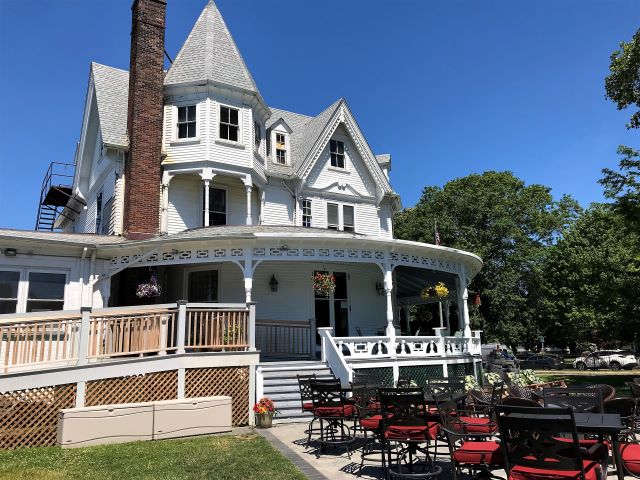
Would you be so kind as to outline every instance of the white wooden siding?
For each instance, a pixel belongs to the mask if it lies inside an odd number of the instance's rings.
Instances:
[[[262,224],[267,225],[291,225],[293,218],[293,200],[292,195],[281,186],[268,185],[264,187],[265,201],[264,208],[262,214]]]

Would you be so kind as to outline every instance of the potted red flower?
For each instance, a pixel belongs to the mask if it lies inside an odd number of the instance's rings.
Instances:
[[[273,401],[267,397],[263,397],[253,406],[253,410],[256,415],[256,426],[259,428],[270,428],[272,425],[273,416],[275,415],[276,411],[275,405]]]

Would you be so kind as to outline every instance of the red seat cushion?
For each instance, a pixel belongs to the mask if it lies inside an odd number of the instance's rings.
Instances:
[[[542,469],[517,465],[512,468],[509,474],[509,480],[580,480],[582,473],[578,470],[553,470],[553,462],[549,461],[549,469]],[[600,464],[591,460],[584,460],[583,464],[585,472],[585,480],[598,480],[601,478],[600,471]]]
[[[600,461],[604,461],[608,455],[609,443],[605,441],[601,442],[597,440],[591,439],[583,439],[579,440],[579,446],[587,449],[591,448],[595,444],[602,443],[601,447],[597,449],[594,453],[590,455],[582,451],[582,457],[591,460]],[[571,442],[574,441],[570,438],[561,437],[557,437],[554,439],[564,442]],[[567,455],[568,453],[563,450],[558,452],[562,455]]]
[[[382,419],[382,415],[374,415],[369,417],[360,419],[360,425],[364,428],[368,430],[378,430],[383,426],[381,425]]]
[[[393,440],[425,440],[426,438],[435,439],[440,430],[440,425],[435,422],[427,422],[427,425],[391,425],[384,431],[385,438]]]
[[[461,416],[460,419],[462,423],[454,423],[454,429],[463,433],[474,434],[472,433],[481,434],[490,434],[497,431],[497,426],[489,417],[473,417]]]
[[[494,441],[478,442],[472,441],[468,441],[455,451],[453,457],[455,461],[462,464],[481,465],[493,465],[500,466],[504,463],[502,450],[500,444]]]
[[[374,401],[376,400],[372,401],[368,404],[368,408],[376,412],[380,412],[381,410],[381,405],[379,401]]]
[[[353,415],[356,411],[356,407],[353,405],[345,405],[343,406],[334,406],[318,407],[313,410],[314,414],[318,417],[348,417]]]
[[[640,444],[621,444],[621,454],[624,465],[629,472],[636,475],[640,475]]]
[[[303,412],[304,411],[313,411],[313,403],[311,402],[304,402],[302,405]]]

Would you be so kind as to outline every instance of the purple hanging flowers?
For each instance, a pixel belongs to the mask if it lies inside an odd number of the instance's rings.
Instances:
[[[162,289],[157,280],[156,273],[152,271],[150,279],[148,283],[143,283],[139,284],[137,288],[136,295],[139,298],[151,298],[158,297],[162,294]]]

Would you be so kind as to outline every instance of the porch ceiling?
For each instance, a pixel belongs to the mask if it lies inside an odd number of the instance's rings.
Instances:
[[[451,292],[456,289],[456,283],[454,274],[436,270],[405,266],[400,266],[395,269],[396,275],[397,295],[400,298],[417,296],[426,285],[432,285],[438,282],[443,282]]]

